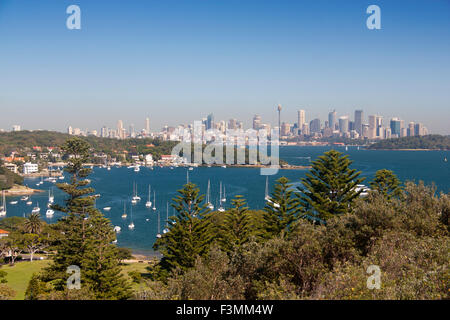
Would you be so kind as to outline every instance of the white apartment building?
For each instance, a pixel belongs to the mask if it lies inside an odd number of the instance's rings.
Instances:
[[[23,165],[23,172],[24,174],[28,174],[35,173],[39,171],[38,166],[38,164],[35,164],[33,163],[28,162]]]

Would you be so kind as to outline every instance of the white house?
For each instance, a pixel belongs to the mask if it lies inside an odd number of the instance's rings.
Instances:
[[[145,155],[145,162],[147,166],[153,166],[154,163],[153,160],[152,154],[149,154]]]
[[[28,162],[23,165],[23,173],[26,174],[34,173],[38,172],[38,164],[35,164],[33,163]]]

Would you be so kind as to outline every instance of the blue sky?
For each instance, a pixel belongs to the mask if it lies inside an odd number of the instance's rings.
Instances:
[[[68,125],[99,130],[104,125],[114,127],[118,118],[139,128],[144,127],[144,118],[150,116],[152,128],[158,130],[165,124],[189,123],[213,112],[216,119],[239,118],[248,124],[254,114],[260,114],[265,122],[276,122],[275,104],[283,104],[283,121],[296,122],[296,110],[305,108],[308,121],[316,117],[324,119],[332,108],[340,115],[353,115],[354,109],[361,108],[368,114],[382,114],[386,119],[396,116],[406,120],[423,122],[431,132],[450,134],[450,0],[400,1],[368,1],[204,0],[130,0],[126,1],[74,0],[0,0],[0,128],[9,129],[14,124],[21,124],[23,128],[64,130]],[[82,30],[66,29],[66,8],[72,4],[80,5],[82,15]],[[381,30],[367,30],[366,25],[366,9],[371,3],[381,7]]]

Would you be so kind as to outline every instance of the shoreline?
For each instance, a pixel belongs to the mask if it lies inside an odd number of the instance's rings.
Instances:
[[[44,190],[34,189],[24,186],[14,185],[11,189],[5,190],[5,196],[9,197],[13,196],[17,196],[32,195],[38,193],[46,192]]]

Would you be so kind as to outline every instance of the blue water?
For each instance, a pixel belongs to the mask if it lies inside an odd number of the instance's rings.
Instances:
[[[187,168],[162,168],[156,167],[152,170],[142,167],[137,174],[132,169],[112,167],[111,171],[101,168],[95,168],[91,177],[92,185],[101,196],[97,201],[97,208],[112,207],[111,211],[103,213],[112,221],[113,226],[120,226],[122,230],[118,235],[118,245],[131,248],[137,253],[153,254],[152,246],[156,238],[157,230],[157,215],[161,216],[161,229],[163,229],[166,218],[166,205],[186,182]],[[385,168],[394,171],[402,181],[409,180],[417,181],[422,180],[427,184],[435,183],[438,190],[448,193],[450,189],[450,162],[444,162],[444,158],[450,158],[450,151],[405,151],[359,150],[351,146],[347,152],[342,146],[336,149],[349,155],[354,162],[352,167],[362,172],[362,176],[367,177],[366,185],[377,170]],[[202,193],[206,193],[208,180],[211,180],[211,201],[217,207],[219,195],[219,183],[222,182],[226,190],[227,201],[225,207],[229,206],[231,198],[236,195],[244,195],[252,209],[260,209],[264,207],[265,177],[260,175],[260,170],[255,168],[227,168],[213,167],[211,168],[196,168],[189,172],[189,179],[201,188]],[[40,205],[42,219],[50,223],[56,222],[64,214],[56,212],[52,219],[45,218],[48,188],[53,188],[56,202],[62,203],[65,195],[48,181],[37,188],[36,184],[40,179],[25,179],[25,181],[30,187],[45,190],[46,192],[32,197],[33,205],[28,206],[18,198],[7,198],[7,216],[23,216],[29,214],[37,201]],[[313,160],[331,147],[281,147],[280,157],[291,164],[302,165],[309,165],[309,157]],[[277,175],[269,176],[269,185],[273,186],[274,181],[283,175],[296,182],[305,174],[306,170],[280,170]],[[138,187],[138,192],[142,199],[139,203],[133,206],[132,219],[135,225],[134,231],[128,229],[131,219],[131,198],[135,181]],[[149,183],[156,192],[156,212],[145,207]],[[122,219],[124,201],[127,206],[128,219]],[[20,200],[17,205],[8,204],[12,200]],[[169,205],[169,216],[174,213]]]

